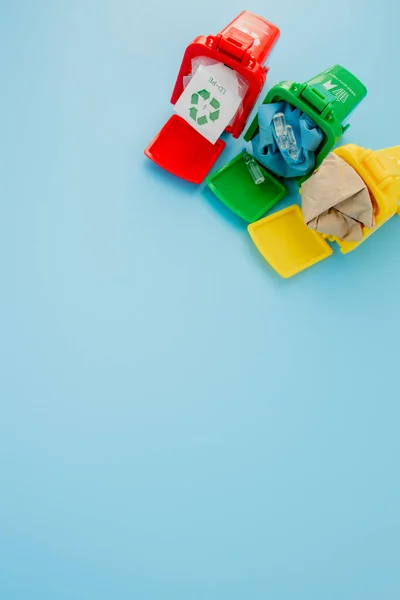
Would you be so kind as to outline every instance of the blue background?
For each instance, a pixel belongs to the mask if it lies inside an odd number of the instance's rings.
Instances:
[[[366,83],[370,94],[355,113],[345,140],[375,149],[400,144],[398,2],[364,0],[251,2],[204,0],[200,3],[111,0],[0,0],[1,122],[0,166],[1,232],[0,598],[4,599],[77,600],[127,599],[220,600],[396,600],[400,597],[399,368],[400,220],[394,218],[352,255],[338,253],[291,280],[280,279],[259,256],[243,224],[205,190],[174,178],[145,159],[143,149],[172,113],[169,99],[184,49],[196,35],[219,32],[243,7],[259,13],[281,27],[281,38],[270,59],[269,86],[282,79],[304,80],[336,62],[342,63]],[[231,139],[217,167],[236,154],[243,142]]]

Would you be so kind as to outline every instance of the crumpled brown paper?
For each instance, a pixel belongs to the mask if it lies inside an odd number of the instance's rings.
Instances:
[[[354,169],[336,154],[330,153],[322,164],[318,171],[302,184],[302,208],[306,225],[318,232],[335,236],[342,240],[351,241],[360,241],[362,237],[362,225],[372,229],[374,225],[374,217],[373,206],[369,192],[364,182]]]

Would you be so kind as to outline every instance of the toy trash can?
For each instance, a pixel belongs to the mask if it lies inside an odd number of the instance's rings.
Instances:
[[[245,79],[248,85],[241,107],[233,121],[225,131],[238,138],[243,130],[250,113],[265,83],[267,70],[263,65],[279,36],[279,28],[262,18],[245,10],[217,35],[198,36],[186,49],[171,98],[171,103],[175,104],[184,90],[184,77],[192,73],[192,60],[197,57],[203,57],[221,62],[235,71]],[[194,183],[201,183],[225,147],[226,143],[219,139],[214,145],[206,139],[187,122],[178,115],[173,115],[145,150],[145,155],[163,168],[179,177]]]
[[[351,144],[334,149],[334,153],[347,162],[358,174],[366,184],[374,203],[376,223],[374,229],[363,228],[362,241],[344,241],[332,236],[326,236],[307,227],[300,207],[296,204],[249,225],[248,230],[256,246],[267,262],[284,278],[290,277],[331,255],[333,250],[326,240],[336,241],[344,254],[354,250],[395,214],[400,214],[398,203],[400,198],[400,146],[377,151],[368,150]]]
[[[322,131],[324,138],[315,154],[315,164],[312,171],[298,179],[299,183],[307,178],[325,159],[348,126],[345,121],[367,93],[366,87],[351,73],[343,67],[335,65],[302,84],[286,81],[280,83],[271,88],[263,103],[267,104],[284,101],[299,109],[311,118]],[[234,212],[249,222],[254,222],[269,210],[285,193],[278,194],[266,192],[262,197],[249,175],[235,160],[208,177],[207,184],[216,196]],[[257,115],[244,136],[246,141],[250,141],[259,131]],[[282,186],[282,181],[274,174],[269,173],[271,177]],[[259,200],[255,209],[252,200],[256,195]]]

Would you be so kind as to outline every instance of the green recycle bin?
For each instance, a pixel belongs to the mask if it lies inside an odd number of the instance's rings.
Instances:
[[[367,89],[355,76],[342,66],[335,65],[302,84],[294,82],[284,81],[271,88],[264,100],[264,104],[285,101],[297,108],[310,117],[323,132],[324,138],[315,154],[316,163],[312,171],[298,179],[299,185],[319,167],[348,127],[345,122],[355,108],[366,95]],[[207,185],[224,204],[249,223],[258,220],[282,198],[287,194],[282,180],[259,165],[264,175],[267,173],[266,183],[259,186],[254,184],[240,155],[207,178]],[[256,116],[243,138],[248,142],[258,133],[258,117]]]

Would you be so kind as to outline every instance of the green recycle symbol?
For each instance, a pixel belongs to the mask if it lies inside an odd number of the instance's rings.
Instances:
[[[191,97],[191,102],[192,106],[189,110],[190,117],[200,125],[208,124],[208,119],[212,122],[217,121],[219,117],[220,102],[214,97],[208,102],[211,94],[205,88],[197,93],[193,93]]]

